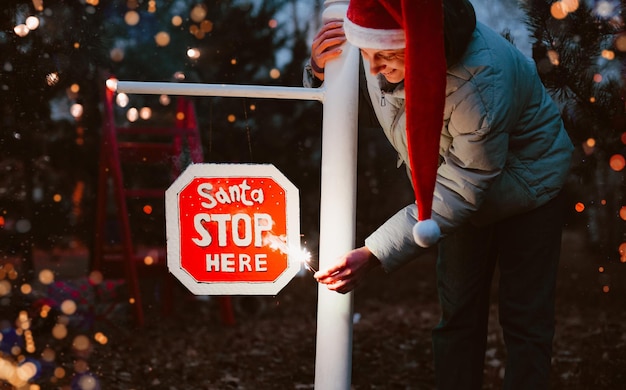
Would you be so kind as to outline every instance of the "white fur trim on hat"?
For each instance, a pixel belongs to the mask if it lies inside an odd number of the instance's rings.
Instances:
[[[383,50],[392,50],[405,48],[405,35],[403,29],[378,29],[363,27],[356,24],[351,21],[346,17],[344,20],[344,30],[347,40],[353,45],[359,48]]]

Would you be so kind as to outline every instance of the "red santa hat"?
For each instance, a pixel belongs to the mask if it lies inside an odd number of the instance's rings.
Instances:
[[[413,235],[417,244],[424,247],[430,246],[437,242],[440,236],[440,228],[431,218],[433,196],[439,159],[439,147],[445,101],[446,67],[443,22],[443,0],[351,0],[344,21],[344,29],[347,40],[356,47],[371,49],[385,50],[405,48],[405,95],[407,143],[410,166],[418,211],[418,223],[414,226]]]

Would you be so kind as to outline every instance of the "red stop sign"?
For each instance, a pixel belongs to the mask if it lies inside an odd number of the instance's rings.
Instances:
[[[298,190],[273,165],[225,164],[195,164],[189,166],[166,192],[166,213],[168,268],[189,290],[196,294],[217,295],[244,294],[276,294],[300,271],[301,263],[296,257],[300,247],[299,226],[299,201]]]

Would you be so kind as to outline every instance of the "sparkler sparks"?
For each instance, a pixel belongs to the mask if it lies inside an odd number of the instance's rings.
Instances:
[[[284,254],[286,254],[300,263],[308,270],[313,273],[317,272],[316,266],[309,251],[305,247],[297,246],[288,247],[286,241],[286,236],[282,235],[278,236],[270,233],[267,233],[263,239],[263,245],[268,247],[272,250],[278,251]]]

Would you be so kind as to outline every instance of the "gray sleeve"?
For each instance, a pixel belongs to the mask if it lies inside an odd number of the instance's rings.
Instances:
[[[303,75],[303,86],[307,88],[317,88],[321,86],[323,82],[314,76],[310,63],[307,63],[304,68]]]
[[[365,240],[365,246],[378,258],[386,272],[392,272],[423,254],[429,252],[432,248],[423,248],[416,244],[413,237],[412,230],[417,220],[417,208],[415,204],[411,204],[402,209],[389,219]]]

